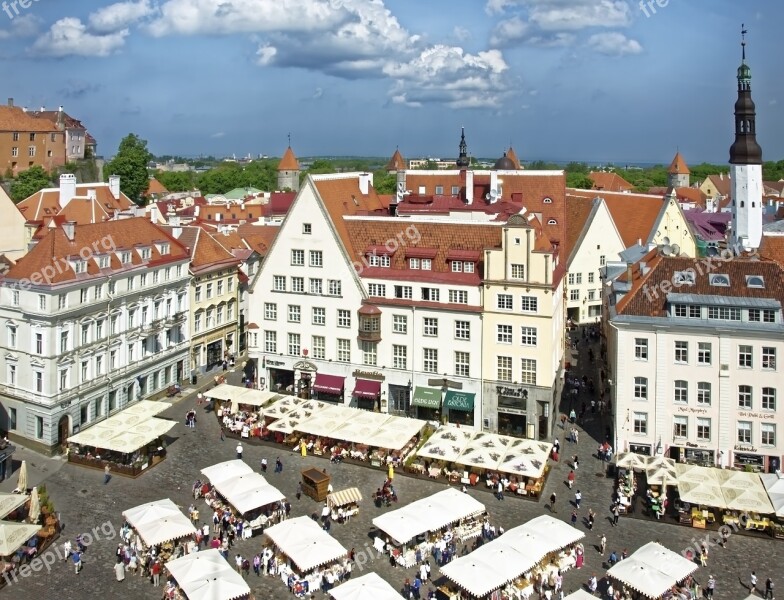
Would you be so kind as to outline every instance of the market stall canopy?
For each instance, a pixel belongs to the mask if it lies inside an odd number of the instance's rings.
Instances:
[[[646,468],[646,457],[637,453],[631,452],[621,452],[616,455],[615,463],[618,468],[645,470]]]
[[[644,563],[657,568],[674,578],[676,583],[682,581],[687,577],[697,570],[697,566],[694,562],[675,552],[671,551],[662,545],[655,542],[650,542],[637,550],[632,557]]]
[[[718,469],[688,464],[676,463],[675,468],[676,474],[679,484],[683,481],[697,483],[708,483],[719,486],[720,482],[717,475]]]
[[[452,487],[430,496],[416,501],[404,507],[384,514],[373,519],[373,525],[384,532],[401,545],[407,543],[416,536],[432,531],[436,531],[448,525],[469,517],[485,513],[485,506],[471,496],[463,493]]]
[[[284,395],[278,399],[271,402],[268,406],[264,407],[259,411],[262,416],[277,419],[284,417],[300,406],[307,402],[311,402],[315,403],[315,401],[306,401],[293,396]]]
[[[474,435],[473,439],[469,442],[455,462],[467,466],[495,470],[506,453],[508,444],[512,441],[510,437],[481,432]]]
[[[155,418],[151,418],[125,431],[119,433],[103,444],[104,448],[118,452],[130,454],[156,440],[169,431],[175,426],[175,422],[167,420]]]
[[[507,447],[506,453],[497,467],[499,471],[520,476],[536,478],[541,477],[552,449],[552,445],[544,442],[518,438],[512,438]]]
[[[329,593],[334,600],[402,600],[403,597],[387,582],[374,572],[371,572],[359,578],[349,580],[335,588],[330,589]]]
[[[347,550],[333,537],[322,529],[318,524],[308,517],[303,516],[284,521],[265,530],[265,533],[279,549],[285,555],[296,565],[300,572],[307,572],[322,565],[334,562],[342,558],[347,554]]]
[[[361,502],[363,498],[358,488],[354,487],[332,493],[327,496],[326,501],[330,507],[338,507]]]
[[[204,393],[205,397],[223,401],[232,401],[248,389],[244,387],[228,384],[220,384],[209,390]]]
[[[223,480],[218,483],[212,482],[215,488],[239,513],[244,514],[252,510],[283,500],[285,496],[275,487],[269,484],[263,476],[258,473],[252,472],[248,474]]]
[[[408,442],[422,431],[426,424],[426,422],[422,420],[404,417],[393,416],[385,422],[381,428],[377,429],[371,437],[363,443],[367,445],[392,450],[399,450],[405,447]]]
[[[417,451],[417,456],[423,458],[427,458],[449,462],[454,462],[460,455],[473,437],[474,432],[464,429],[460,429],[452,427],[442,427],[432,434],[425,444]]]
[[[678,480],[678,487],[680,501],[696,504],[719,508],[726,508],[725,500],[720,487],[714,483],[708,482],[698,482],[682,481]]]
[[[5,521],[0,521],[0,556],[9,557],[14,553],[31,538],[37,534],[41,526],[34,524],[28,524]]]
[[[769,497],[778,517],[784,517],[784,475],[780,470],[777,473],[761,475],[761,479],[765,487]]]
[[[313,414],[313,412],[306,410],[302,405],[289,412],[284,416],[279,418],[268,426],[269,431],[276,431],[288,434],[294,432],[301,422],[310,419]]]
[[[127,510],[122,513],[124,517],[148,546],[152,546],[179,539],[196,534],[196,529],[192,523],[169,498],[137,506]]]
[[[440,569],[442,574],[459,586],[477,597],[484,597],[532,569],[548,554],[559,550],[585,537],[583,532],[567,524],[548,515],[543,515],[508,531],[491,542],[484,544],[468,555],[459,557]]]
[[[441,406],[441,389],[417,386],[414,391],[411,401],[411,406],[435,409],[439,409]]]
[[[583,589],[578,589],[578,590],[569,594],[565,596],[563,600],[595,600],[596,596],[593,595]]]
[[[4,518],[9,514],[24,504],[31,497],[26,494],[10,494],[2,493],[0,496],[0,519]]]
[[[166,563],[166,567],[189,600],[236,600],[250,595],[251,590],[240,574],[221,556],[218,550],[208,549],[186,555]]]
[[[776,511],[769,498],[767,493],[763,490],[749,489],[722,488],[722,492],[728,509],[749,513],[774,514]]]
[[[253,469],[242,460],[238,459],[219,463],[201,470],[201,472],[210,482],[214,486],[219,483],[233,478],[254,473]]]
[[[260,407],[281,397],[280,393],[249,388],[242,388],[244,391],[231,399],[231,410],[233,414],[239,411],[239,405],[244,405],[256,407]]]
[[[659,485],[670,485],[674,484],[677,477],[674,460],[660,455],[650,457],[646,457],[645,464],[645,471],[648,484]]]
[[[608,575],[633,589],[650,598],[659,598],[663,595],[674,585],[680,582],[697,570],[697,564],[655,542],[650,542],[639,549],[626,559],[617,563],[607,571]]]
[[[160,401],[142,400],[128,406],[115,416],[126,415],[141,415],[147,417],[152,417],[157,415],[172,407],[172,403]],[[107,421],[112,419],[111,416]]]

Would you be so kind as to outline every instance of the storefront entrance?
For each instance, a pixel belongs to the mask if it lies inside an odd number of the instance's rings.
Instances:
[[[683,448],[674,446],[669,448],[669,456],[677,462],[710,467],[715,466],[715,452],[711,450],[700,449],[696,448]]]
[[[325,374],[326,373],[317,373],[312,387],[313,394],[316,399],[337,404],[344,404],[344,397],[345,377],[341,376]]]
[[[630,442],[629,447],[629,451],[638,454],[646,456],[652,456],[652,445],[631,444]]]
[[[269,375],[270,383],[269,390],[275,392],[293,394],[294,376],[293,370],[269,367]]]
[[[381,411],[381,405],[380,397],[381,389],[381,381],[364,379],[356,379],[355,387],[351,395],[355,399],[357,408],[373,411]]]
[[[414,390],[411,406],[416,408],[417,413],[416,418],[426,420],[438,421],[440,417],[441,402],[442,398],[440,389],[421,386],[417,386]]]
[[[527,430],[527,418],[526,414],[522,413],[501,412],[499,407],[498,418],[498,433],[504,435],[516,437],[525,437]]]
[[[58,446],[64,449],[67,445],[67,439],[70,435],[70,417],[66,415],[59,419],[58,424]]]
[[[222,364],[224,359],[223,350],[223,340],[217,340],[207,345],[207,356],[206,367],[208,371],[215,366]]]
[[[734,452],[733,457],[733,467],[737,469],[746,470],[752,470],[758,473],[764,473],[765,457],[760,455],[740,452]]]
[[[474,416],[475,394],[456,390],[447,390],[444,399],[444,411],[447,412],[447,419],[449,423],[464,425],[470,427],[474,427]]]

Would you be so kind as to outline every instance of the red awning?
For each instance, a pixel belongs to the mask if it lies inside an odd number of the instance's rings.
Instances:
[[[340,376],[317,373],[313,387],[313,391],[331,394],[341,394],[344,387],[344,377]]]
[[[380,394],[381,388],[381,382],[379,381],[360,379],[357,378],[355,388],[352,395],[355,397],[369,399],[377,399]]]

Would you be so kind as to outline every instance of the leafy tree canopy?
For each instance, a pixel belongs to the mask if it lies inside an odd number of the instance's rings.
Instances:
[[[20,173],[11,185],[11,197],[14,202],[19,202],[44,188],[52,186],[52,182],[48,173],[40,166],[36,165]]]
[[[120,176],[120,188],[130,199],[137,203],[143,203],[142,196],[148,186],[149,180],[147,165],[153,157],[147,148],[147,142],[134,134],[129,134],[120,143],[117,153],[114,158],[105,165],[104,172],[107,178],[113,175]]]

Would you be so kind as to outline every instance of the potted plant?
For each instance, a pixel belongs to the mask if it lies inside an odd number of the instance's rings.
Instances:
[[[784,539],[784,524],[780,523],[772,522],[771,525],[771,532],[774,538],[780,539]]]

